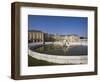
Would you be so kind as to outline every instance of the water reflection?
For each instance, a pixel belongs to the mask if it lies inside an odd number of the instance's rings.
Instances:
[[[68,55],[72,56],[79,55],[87,55],[87,46],[73,46],[67,47],[66,45],[66,47],[59,45],[43,45],[45,46],[41,46],[36,48],[31,47],[30,49],[36,52],[48,54],[53,55]]]
[[[62,48],[64,52],[64,54],[67,54],[69,47],[64,47]]]

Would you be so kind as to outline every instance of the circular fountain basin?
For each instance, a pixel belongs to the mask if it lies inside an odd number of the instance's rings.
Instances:
[[[88,54],[87,49],[88,49],[86,44],[84,45],[77,45],[73,44],[75,45],[70,45],[69,47],[60,45],[59,44],[55,44],[49,43],[51,44],[33,44],[29,45],[29,47],[28,51],[29,55],[37,59],[38,59],[54,63],[63,64],[86,64],[88,62],[87,55]]]
[[[34,47],[30,47],[31,50],[36,52],[41,53],[52,55],[66,56],[81,56],[79,55],[83,56],[81,55],[87,55],[87,46],[85,45],[77,45],[66,47],[60,45],[56,45],[50,44],[51,45],[46,45]]]

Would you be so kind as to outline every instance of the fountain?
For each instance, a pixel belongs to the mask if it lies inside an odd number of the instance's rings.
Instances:
[[[69,47],[70,45],[68,41],[67,40],[63,40],[62,45],[63,43],[63,47]]]
[[[45,42],[45,45],[43,44],[42,43],[40,47],[39,45],[41,44],[37,45],[37,44],[32,46],[32,44],[29,48],[29,55],[37,59],[44,60],[50,62],[64,64],[64,63],[67,64],[71,64],[69,63],[74,64],[87,63],[87,52],[88,54],[87,50],[87,48],[88,50],[87,45],[82,45],[84,46],[78,45],[73,45],[66,40],[61,41],[63,42],[59,42],[49,43],[49,44]]]

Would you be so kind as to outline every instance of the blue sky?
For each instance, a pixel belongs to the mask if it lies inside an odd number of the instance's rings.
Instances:
[[[86,17],[71,17],[57,16],[43,16],[39,15],[41,16],[37,15],[28,15],[28,29],[30,30],[34,29],[35,30],[40,30],[44,32],[52,34],[67,35],[72,34],[76,34],[80,36],[87,37],[87,34],[88,30],[87,32],[88,26],[87,28],[88,24],[88,18]]]

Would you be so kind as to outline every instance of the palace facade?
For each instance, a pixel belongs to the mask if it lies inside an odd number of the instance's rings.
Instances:
[[[72,34],[70,35],[54,35],[55,42],[56,41],[61,41],[65,40],[69,42],[75,42],[80,40],[80,37],[78,35]]]
[[[42,31],[36,30],[29,30],[28,33],[28,42],[43,42],[44,40],[44,33]]]
[[[80,37],[78,35],[73,34],[65,36],[65,39],[69,42],[75,42],[80,40]]]
[[[80,36],[74,34],[68,35],[57,35],[45,33],[41,31],[37,30],[29,30],[28,33],[28,42],[48,42],[61,41],[65,40],[69,42],[75,42],[80,40]]]

